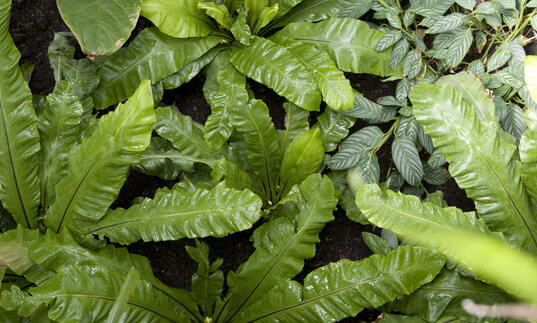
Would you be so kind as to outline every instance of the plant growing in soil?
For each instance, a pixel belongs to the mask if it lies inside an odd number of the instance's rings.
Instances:
[[[534,130],[537,119],[536,111],[532,108],[525,109],[525,122],[528,128],[521,137],[518,151],[515,139],[505,132],[500,126],[493,101],[483,87],[478,91],[476,86],[481,83],[476,77],[463,76],[468,81],[461,83],[466,88],[477,89],[470,94],[445,81],[449,76],[434,84],[424,83],[412,90],[411,98],[415,117],[450,164],[449,170],[459,185],[475,203],[477,212],[463,212],[440,201],[422,202],[418,198],[392,192],[375,184],[357,186],[356,203],[368,220],[381,227],[389,229],[410,242],[433,247],[454,261],[432,282],[408,297],[401,298],[390,306],[392,310],[434,321],[444,317],[465,315],[458,302],[463,298],[471,298],[487,304],[510,302],[509,297],[496,287],[479,282],[476,278],[495,284],[512,295],[533,305],[537,304],[535,275],[537,271],[537,239],[537,222],[533,210],[536,196],[534,166],[537,147]],[[529,80],[534,80],[535,71],[526,71]],[[446,288],[452,290],[447,298],[441,295]],[[534,91],[535,84],[527,84]]]

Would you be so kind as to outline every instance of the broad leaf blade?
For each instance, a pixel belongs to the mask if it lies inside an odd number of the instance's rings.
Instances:
[[[492,230],[502,232],[511,244],[533,252],[537,252],[537,222],[533,215],[527,194],[520,175],[520,163],[514,156],[516,146],[506,142],[496,122],[479,121],[474,107],[466,103],[461,94],[448,85],[434,85],[423,83],[412,91],[411,98],[416,119],[422,124],[426,133],[431,136],[434,144],[442,153],[450,164],[449,171],[461,188],[465,189],[468,196],[475,201],[478,214]]]
[[[372,29],[363,21],[346,18],[331,18],[318,23],[301,22],[289,25],[277,33],[305,42],[310,43],[326,51],[336,63],[341,70],[348,72],[373,74],[381,76],[389,76],[402,77],[402,73],[400,69],[394,69],[390,68],[390,62],[392,51],[390,48],[381,52],[376,52],[376,45],[380,39],[385,35],[382,32]]]
[[[274,28],[283,27],[291,23],[306,21],[313,22],[322,20],[331,17],[337,17],[346,7],[352,1],[344,0],[303,0],[286,14],[275,21],[268,27]]]
[[[164,33],[173,37],[181,38],[198,37],[207,36],[210,32],[214,30],[216,26],[211,21],[211,20],[202,9],[198,9],[198,1],[194,0],[144,0],[142,4],[142,15],[150,20]]]
[[[254,232],[253,239],[256,250],[251,257],[234,272],[228,274],[228,283],[230,287],[230,295],[227,303],[225,320],[231,320],[246,306],[253,303],[263,295],[275,285],[285,279],[291,279],[303,269],[304,260],[313,257],[315,253],[315,243],[319,241],[318,235],[326,223],[333,219],[332,212],[337,203],[334,188],[330,180],[320,175],[310,175],[297,189],[295,202],[299,212],[294,219],[290,217],[279,217],[264,224]]]
[[[223,236],[250,228],[261,216],[260,210],[262,203],[259,197],[247,190],[241,191],[225,188],[220,185],[208,190],[204,189],[188,190],[178,187],[171,189],[160,189],[155,195],[154,199],[147,198],[141,203],[135,205],[128,209],[116,209],[111,211],[101,220],[90,227],[88,234],[96,234],[102,237],[106,236],[113,242],[124,244],[129,244],[141,239],[145,241],[158,241],[177,240],[185,237],[196,238],[211,236]]]
[[[161,33],[155,28],[146,28],[127,47],[122,49],[112,56],[97,62],[100,66],[99,73],[101,77],[101,82],[93,95],[96,109],[104,109],[125,99],[132,95],[142,80],[148,79],[155,84],[170,75],[177,72],[184,66],[200,57],[221,41],[219,37],[211,37],[187,39],[176,39]]]
[[[537,177],[537,111],[527,107],[524,117],[528,128],[523,134],[520,140],[519,150],[522,167],[521,172],[522,178],[530,196],[532,197],[533,201],[537,201],[537,184],[535,180]]]
[[[98,128],[91,136],[82,141],[81,145],[71,152],[69,156],[69,168],[67,174],[56,186],[56,200],[49,208],[45,220],[47,227],[58,233],[62,231],[66,223],[73,232],[82,233],[84,223],[96,221],[102,217],[115,199],[126,178],[130,165],[136,163],[140,159],[140,154],[149,144],[153,124],[155,120],[151,90],[149,81],[143,81],[133,97],[114,111],[100,118]]]
[[[237,42],[232,44],[232,51],[231,60],[233,64],[240,72],[253,79],[272,88],[275,92],[304,109],[312,111],[317,111],[321,102],[321,96],[314,79],[309,70],[290,52],[285,48],[267,39],[258,37],[254,37],[250,46],[245,46]]]
[[[141,11],[142,0],[122,0],[122,2],[93,0],[85,1],[82,6],[79,1],[73,0],[57,0],[58,8],[63,19],[77,38],[81,46],[83,52],[91,56],[110,55],[119,49],[129,37],[137,22]]]
[[[359,261],[342,260],[317,269],[306,276],[303,287],[293,281],[285,282],[269,291],[259,302],[245,309],[244,313],[239,322],[272,322],[276,321],[285,322],[305,321],[312,322],[331,322],[354,316],[365,308],[376,308],[395,299],[399,295],[409,294],[422,285],[432,280],[444,265],[444,259],[429,250],[406,246],[395,249],[385,256],[377,254]]]
[[[16,222],[23,226],[33,228],[37,226],[38,207],[40,194],[37,156],[40,149],[39,137],[36,117],[32,104],[32,96],[29,88],[23,77],[19,68],[20,55],[8,31],[9,25],[11,1],[4,1],[0,7],[0,199],[3,205],[13,216]]]

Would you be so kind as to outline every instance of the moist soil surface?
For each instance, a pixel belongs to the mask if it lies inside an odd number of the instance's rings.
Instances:
[[[47,50],[56,32],[68,31],[59,14],[54,0],[13,0],[10,31],[22,56],[21,63],[30,62],[35,66],[30,86],[34,94],[47,94],[53,91],[54,84],[53,73],[48,61]],[[313,269],[344,258],[356,260],[368,257],[371,253],[361,238],[361,233],[365,231],[378,233],[378,229],[361,225],[348,219],[343,210],[336,210],[334,221],[326,225],[321,234],[315,257],[306,261],[304,271],[296,278],[300,281]],[[196,264],[188,255],[184,246],[194,244],[194,240],[182,239],[177,241],[152,243],[135,243],[128,247],[130,251],[148,257],[152,264],[155,275],[164,282],[174,287],[190,289],[191,277],[196,270]],[[251,255],[254,249],[249,239],[254,229],[238,233],[222,238],[214,238],[202,239],[209,244],[212,258],[224,258],[223,272],[235,269]],[[210,109],[203,96],[202,91],[204,77],[200,75],[178,89],[166,92],[163,99],[166,104],[176,104],[183,113],[191,116],[193,120],[203,123],[210,113]],[[129,176],[113,207],[127,207],[135,197],[142,196],[151,197],[157,188],[165,186],[171,187],[174,183],[132,171]],[[381,82],[380,78],[367,75],[357,75],[347,74],[353,87],[370,99],[375,100],[384,95],[393,95],[395,83],[389,82]],[[271,115],[277,128],[283,128],[284,112],[281,106],[283,99],[265,86],[249,81],[256,96],[266,102],[270,109]],[[457,206],[466,211],[474,209],[474,204],[451,178],[446,185],[438,186],[427,186],[428,191],[441,190],[449,205]],[[388,144],[379,151],[378,157],[381,164],[381,173],[386,174],[391,164],[391,155]],[[364,310],[357,317],[344,320],[344,322],[373,322],[380,312]],[[152,24],[141,18],[133,36],[144,27]],[[355,131],[365,124],[359,122],[351,131]]]

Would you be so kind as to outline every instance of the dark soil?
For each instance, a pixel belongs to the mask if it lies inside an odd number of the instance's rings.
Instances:
[[[52,42],[55,32],[68,30],[61,19],[54,0],[14,0],[10,30],[17,46],[22,54],[22,62],[32,62],[35,68],[30,86],[34,94],[46,94],[52,91],[54,84],[53,75],[47,58],[47,47]],[[314,258],[306,261],[304,273],[296,278],[302,280],[305,274],[316,268],[344,258],[355,260],[364,258],[372,254],[361,239],[362,231],[373,231],[372,226],[363,226],[347,219],[343,211],[337,210],[335,214],[335,221],[327,225],[320,235],[321,243],[317,245],[317,252]],[[178,241],[154,243],[144,243],[138,242],[128,247],[130,251],[146,256],[150,259],[156,276],[169,285],[181,288],[190,288],[190,278],[196,270],[196,265],[186,252],[184,246],[194,244],[193,240],[183,239]],[[253,247],[249,239],[253,229],[223,238],[209,238],[203,240],[210,245],[212,258],[220,257],[224,259],[223,271],[234,270],[252,254]],[[162,101],[168,104],[176,104],[182,112],[192,117],[195,121],[203,123],[211,111],[202,94],[203,77],[199,76],[190,82],[173,91],[166,92]],[[165,181],[132,171],[129,176],[114,206],[128,206],[136,196],[152,196],[157,188],[165,186],[172,187],[173,181]],[[347,74],[353,86],[367,97],[374,100],[383,95],[393,95],[394,83],[382,83],[378,77]],[[272,118],[278,128],[283,128],[284,112],[281,106],[283,99],[267,88],[254,82],[248,82],[255,94],[269,105]],[[472,203],[451,179],[446,185],[429,188],[442,190],[448,203],[471,211],[474,207]],[[379,151],[379,157],[384,175],[391,164],[389,147],[387,146]],[[364,311],[356,318],[348,319],[344,322],[374,321],[379,313],[375,311]],[[135,32],[151,23],[142,19]]]

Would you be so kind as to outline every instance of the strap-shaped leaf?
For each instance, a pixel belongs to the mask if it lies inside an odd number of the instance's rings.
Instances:
[[[26,227],[36,227],[40,194],[37,156],[40,149],[39,137],[36,117],[32,104],[32,96],[30,90],[19,69],[20,54],[14,44],[8,31],[10,16],[11,0],[0,2],[0,199],[3,205],[13,216],[16,222]]]
[[[193,316],[196,316],[196,303],[186,291],[172,288],[165,285],[154,276],[148,258],[129,253],[126,248],[117,248],[110,245],[100,249],[93,250],[82,247],[72,238],[68,232],[58,235],[49,230],[45,235],[41,235],[38,230],[30,230],[19,227],[17,229],[5,233],[0,236],[0,249],[2,257],[0,260],[7,264],[11,270],[26,277],[30,281],[40,285],[51,279],[60,268],[71,265],[76,267],[88,265],[97,266],[105,266],[118,273],[126,276],[131,267],[135,268],[145,279],[151,283],[155,291],[182,307]]]
[[[480,79],[470,73],[464,72],[453,75],[447,75],[441,78],[436,82],[439,84],[445,84],[450,86],[463,95],[463,99],[466,103],[475,107],[479,120],[496,122],[498,119],[495,109],[494,103],[492,99],[491,94],[484,86]]]
[[[512,248],[506,241],[488,231],[481,220],[476,220],[473,212],[465,213],[455,208],[442,208],[430,203],[423,203],[417,197],[389,191],[382,192],[376,183],[357,188],[356,202],[361,211],[374,225],[391,230],[401,237],[407,239],[411,242],[434,248],[473,272],[482,280],[493,283],[515,296],[533,304],[537,304],[537,297],[535,293],[537,286],[537,261],[535,257],[516,248]]]
[[[385,256],[377,254],[359,261],[342,260],[317,269],[312,272],[305,278],[303,287],[294,281],[288,281],[272,289],[258,302],[244,310],[237,322],[294,322],[298,321],[319,322],[331,322],[354,316],[365,308],[376,308],[395,299],[397,296],[409,294],[422,285],[431,281],[441,269],[445,263],[444,258],[426,249],[406,246],[397,248]]]
[[[187,171],[193,172],[195,163],[203,163],[213,168],[218,158],[218,154],[211,152],[204,138],[203,130],[203,126],[195,122],[188,116],[181,114],[176,107],[171,107],[161,107],[156,110],[157,121],[154,126],[155,131],[162,137],[170,141],[177,150],[179,154],[177,161],[181,163],[182,168]]]
[[[293,55],[299,59],[302,64],[308,68],[314,77],[326,103],[332,108],[337,110],[341,109],[348,110],[354,106],[354,97],[353,90],[348,79],[346,79],[342,71],[340,71],[334,62],[325,51],[307,43],[297,41],[284,35],[279,34],[271,37],[271,40],[287,48]]]
[[[483,304],[497,304],[513,302],[507,293],[492,285],[489,285],[469,277],[465,277],[454,271],[450,270],[445,270],[430,283],[423,286],[410,295],[399,298],[392,304],[388,305],[391,310],[408,315],[416,315],[430,322],[437,322],[442,315],[452,315],[462,319],[472,319],[469,314],[463,310],[460,303],[464,298],[469,298],[478,303]]]
[[[100,118],[97,130],[88,138],[84,139],[80,145],[69,154],[69,166],[67,174],[56,186],[56,199],[49,209],[45,218],[45,222],[48,228],[58,233],[62,231],[66,223],[73,232],[81,233],[83,229],[83,223],[96,221],[101,218],[115,199],[126,178],[130,165],[139,161],[141,151],[145,150],[149,143],[155,116],[151,91],[150,81],[143,81],[135,94],[123,105],[118,106],[116,110]]]
[[[191,80],[207,65],[212,62],[215,57],[222,49],[217,47],[210,50],[197,59],[189,63],[184,66],[177,72],[168,76],[162,80],[164,90],[170,90],[175,89]]]
[[[307,68],[290,52],[284,47],[277,44],[270,40],[258,37],[254,37],[250,46],[245,46],[237,42],[232,44],[232,51],[231,60],[234,66],[242,73],[258,82],[262,83],[273,89],[277,93],[299,106],[307,110],[313,111],[317,111],[321,102],[321,95],[317,87],[315,80]]]
[[[184,237],[195,238],[211,236],[223,236],[250,228],[260,217],[262,203],[259,197],[247,190],[239,191],[218,185],[210,190],[205,189],[187,190],[179,186],[172,189],[160,189],[155,195],[154,199],[146,198],[141,204],[137,204],[128,209],[117,209],[109,212],[104,218],[93,225],[89,230],[88,234],[95,234],[108,237],[111,241],[123,244],[129,244],[141,239],[145,241],[156,241],[177,240]]]
[[[530,207],[529,199],[520,175],[520,162],[515,159],[516,146],[506,142],[496,122],[479,121],[474,106],[467,104],[460,93],[448,85],[434,85],[423,83],[412,91],[411,98],[416,119],[422,124],[426,133],[431,136],[434,144],[442,153],[450,164],[449,169],[459,186],[466,190],[467,195],[475,201],[478,214],[483,218],[492,231],[503,232],[509,243],[537,253],[537,222]]]
[[[381,52],[376,52],[376,45],[380,39],[385,35],[382,32],[372,29],[363,21],[347,18],[330,18],[321,22],[317,23],[302,22],[289,25],[278,33],[301,41],[310,43],[326,51],[332,58],[340,69],[347,72],[373,74],[381,76],[392,76],[401,77],[402,73],[400,69],[395,70],[390,67],[390,61],[392,53],[391,48]]]
[[[243,107],[247,105],[249,97],[246,88],[246,80],[243,74],[237,71],[230,61],[230,51],[228,50],[219,54],[208,67],[207,72],[207,78],[204,87],[204,95],[211,108],[211,114],[207,119],[205,123],[204,133],[207,144],[213,151],[217,150],[230,138],[233,128],[230,119],[231,110],[234,106]]]
[[[231,120],[234,127],[244,135],[245,146],[248,160],[254,171],[261,180],[263,184],[264,198],[270,200],[275,201],[276,187],[282,158],[282,154],[277,137],[277,133],[269,114],[267,106],[260,100],[251,100],[247,107],[233,107],[232,111]]]
[[[281,196],[285,196],[293,186],[302,182],[307,177],[315,172],[319,168],[324,156],[324,149],[319,128],[307,130],[295,137],[286,150],[283,157],[282,165],[280,175]]]
[[[198,0],[144,0],[142,4],[142,15],[150,20],[164,33],[173,37],[183,38],[208,36],[207,35],[216,28],[209,17],[202,9],[198,9]]]
[[[77,38],[81,46],[83,52],[93,57],[101,55],[110,55],[119,49],[128,39],[138,20],[142,4],[142,0],[103,1],[97,0],[93,0],[85,1],[82,5],[79,1],[73,0],[57,0],[58,8],[63,19]]]
[[[280,134],[282,134],[279,138],[281,142],[282,152],[285,152],[286,148],[295,137],[304,131],[309,129],[309,121],[308,121],[310,113],[306,110],[302,109],[295,105],[289,102],[284,102],[283,107],[286,113],[285,116],[285,130]]]
[[[221,38],[215,37],[209,37],[189,39],[176,39],[161,33],[155,28],[147,28],[142,31],[129,45],[110,57],[101,61],[99,73],[101,77],[101,83],[94,93],[93,97],[96,109],[104,109],[125,99],[132,95],[142,80],[150,79],[153,84],[178,71],[188,63],[198,58],[220,42]]]
[[[43,285],[29,290],[33,300],[49,303],[51,307],[48,314],[53,320],[64,321],[80,321],[88,315],[95,321],[105,321],[117,298],[126,277],[104,266],[87,265],[78,267],[70,266],[62,268],[55,277]],[[189,319],[181,307],[153,289],[150,283],[140,278],[127,303],[127,308],[122,317],[128,322],[183,322]]]
[[[41,183],[41,205],[44,210],[54,201],[55,195],[55,185],[67,174],[68,156],[69,152],[78,144],[79,131],[81,118],[83,112],[83,108],[78,99],[73,93],[70,87],[69,83],[62,82],[56,85],[55,91],[47,97],[44,112],[40,115],[38,126],[40,134],[42,148],[41,153],[40,177]]]
[[[537,184],[535,180],[537,177],[537,111],[531,108],[527,108],[524,116],[525,122],[528,128],[523,134],[521,138],[519,147],[521,163],[522,163],[521,175],[529,194],[535,202],[537,199]]]
[[[318,235],[326,223],[333,219],[332,212],[337,203],[334,188],[329,178],[316,174],[308,177],[302,184],[297,187],[295,203],[300,212],[294,217],[279,217],[264,224],[254,232],[253,239],[256,250],[251,257],[234,272],[228,274],[228,284],[230,288],[230,294],[223,311],[224,321],[230,321],[246,306],[252,303],[281,281],[292,278],[302,270],[304,264],[304,260],[313,257],[315,253],[315,243],[319,241]]]

